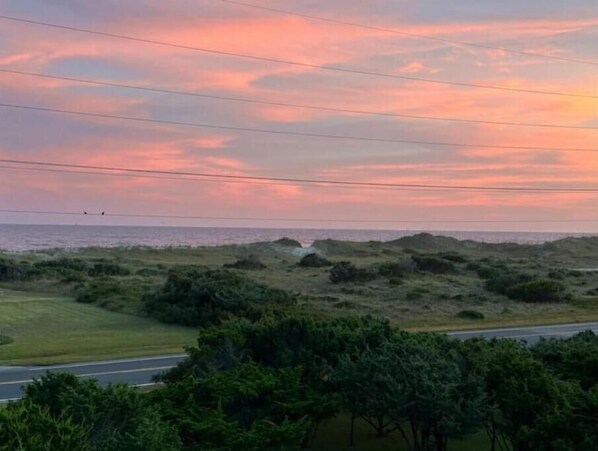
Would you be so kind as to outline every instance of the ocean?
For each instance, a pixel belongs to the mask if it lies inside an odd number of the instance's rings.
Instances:
[[[315,240],[330,239],[357,241],[388,241],[422,232],[413,230],[369,230],[257,228],[214,228],[168,227],[107,226],[45,225],[0,225],[0,250],[11,252],[22,252],[56,248],[73,249],[89,247],[125,247],[142,246],[162,248],[167,247],[180,247],[213,246],[231,244],[242,244],[265,241],[273,241],[283,237],[289,237],[297,240],[304,246],[310,246]],[[485,242],[511,242],[525,244],[534,244],[574,236],[590,236],[590,234],[514,232],[432,231],[433,234]]]

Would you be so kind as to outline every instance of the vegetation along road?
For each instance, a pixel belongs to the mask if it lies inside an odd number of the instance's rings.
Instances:
[[[156,374],[171,368],[184,359],[184,354],[156,357],[148,357],[59,365],[31,367],[0,367],[0,403],[20,398],[22,394],[21,387],[48,371],[65,372],[75,374],[84,379],[97,379],[101,384],[116,383],[127,383],[132,385],[143,386],[152,383],[152,376]],[[567,338],[588,329],[598,334],[598,322],[530,327],[475,330],[459,332],[449,332],[448,335],[462,339],[481,337],[489,339],[496,338],[510,338],[534,343],[543,338]]]

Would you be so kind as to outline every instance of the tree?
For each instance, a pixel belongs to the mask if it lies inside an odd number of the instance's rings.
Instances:
[[[598,335],[590,331],[586,331],[566,339],[543,339],[530,349],[535,358],[539,360],[556,373],[560,377],[566,380],[578,381],[583,389],[589,389],[598,383]]]
[[[91,450],[88,440],[88,431],[84,425],[78,425],[65,415],[56,417],[50,414],[48,408],[37,405],[29,401],[22,401],[9,404],[7,408],[0,409],[0,451],[24,450],[47,451],[59,450],[64,451],[84,451]]]
[[[365,419],[376,431],[379,436],[389,432],[389,425],[394,423],[410,449],[415,451],[446,450],[449,438],[458,438],[474,431],[481,424],[484,404],[481,380],[464,372],[454,352],[445,352],[451,347],[450,342],[424,335],[410,335],[400,334],[377,349],[368,349],[355,360],[345,358],[340,362],[334,374],[346,404],[353,416]],[[407,425],[409,432],[404,429]]]
[[[133,387],[125,385],[113,385],[103,388],[95,380],[81,380],[70,374],[49,373],[40,379],[34,381],[25,388],[25,395],[23,403],[45,409],[53,419],[69,418],[72,423],[86,431],[89,447],[94,450],[127,451],[156,451],[181,449],[175,429],[162,420],[152,405]]]
[[[301,384],[301,369],[277,369],[261,367],[253,363],[246,363],[232,369],[213,373],[201,378],[187,378],[178,382],[168,384],[162,389],[151,394],[153,399],[167,419],[176,426],[185,446],[194,449],[240,449],[247,450],[299,448],[306,439],[312,414],[325,401],[308,387]]]
[[[570,408],[570,402],[575,391],[575,386],[559,380],[546,369],[541,362],[535,360],[524,344],[510,340],[497,340],[490,342],[474,340],[466,344],[479,369],[484,375],[488,405],[487,428],[491,441],[491,449],[501,448],[515,451],[552,450],[555,438],[548,427],[541,428],[541,424],[549,424],[568,412]]]
[[[228,270],[190,271],[179,270],[170,272],[164,285],[160,291],[145,297],[145,309],[152,316],[164,322],[181,324],[188,326],[205,326],[219,323],[234,315],[247,316],[253,319],[259,318],[264,308],[274,306],[289,305],[295,302],[296,297],[283,290],[271,288]]]

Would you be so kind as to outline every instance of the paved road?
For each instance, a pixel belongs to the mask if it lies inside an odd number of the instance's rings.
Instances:
[[[529,344],[535,343],[542,338],[564,338],[569,337],[583,331],[590,330],[598,334],[598,322],[592,322],[588,323],[581,323],[558,325],[553,325],[526,327],[508,328],[453,332],[447,334],[455,338],[464,339],[478,337],[490,339],[493,338],[510,338],[520,340],[524,340]]]
[[[30,382],[32,378],[37,378],[49,371],[73,373],[84,379],[97,379],[101,384],[116,383],[127,383],[140,386],[152,383],[152,376],[170,368],[183,359],[185,354],[166,356],[139,358],[105,361],[37,367],[0,367],[0,403],[22,396],[21,386]]]
[[[98,379],[102,384],[115,383],[128,383],[134,385],[142,385],[151,384],[151,377],[170,368],[183,359],[186,355],[169,355],[171,356],[151,357],[117,360],[38,367],[0,367],[0,403],[19,398],[22,394],[21,387],[35,377],[39,377],[47,371],[55,371],[70,372],[84,379]],[[529,343],[537,342],[541,337],[549,337],[564,338],[586,330],[591,330],[598,333],[598,322],[561,325],[495,329],[454,332],[447,334],[455,338],[464,339],[476,337],[491,338],[509,338],[525,340]]]

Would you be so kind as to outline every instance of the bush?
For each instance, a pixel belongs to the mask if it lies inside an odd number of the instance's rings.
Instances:
[[[499,272],[495,273],[491,278],[488,278],[485,285],[487,290],[499,294],[508,295],[509,290],[514,286],[520,284],[532,281],[533,277],[531,275],[523,273],[507,272],[503,271]]]
[[[0,259],[0,281],[15,281],[26,280],[30,278],[33,274],[33,270],[30,264],[26,262],[16,262],[15,260],[7,259]]]
[[[88,271],[89,275],[93,277],[106,276],[128,276],[132,273],[129,269],[115,263],[109,262],[100,262],[94,264]]]
[[[318,268],[323,267],[332,266],[333,263],[325,258],[316,253],[311,253],[304,256],[300,261],[298,265],[302,267],[309,267]]]
[[[375,274],[363,268],[358,268],[350,262],[346,261],[340,261],[342,262],[335,263],[331,269],[330,268],[329,278],[333,284],[352,282],[361,282],[375,279]]]
[[[120,310],[127,305],[133,304],[141,300],[147,288],[139,281],[134,280],[122,281],[117,279],[105,277],[105,278],[94,279],[78,288],[76,298],[76,302],[91,304],[96,304],[102,307],[112,310]]]
[[[259,259],[256,255],[251,255],[245,258],[239,259],[233,264],[224,264],[223,267],[226,268],[245,270],[259,270],[267,268]]]
[[[13,338],[5,335],[0,334],[0,346],[12,343],[14,341]]]
[[[447,253],[442,253],[438,255],[443,259],[450,261],[454,263],[467,263],[468,261],[467,257],[457,253],[445,252]]]
[[[25,448],[33,450],[85,450],[170,451],[180,449],[180,442],[175,429],[160,417],[154,404],[133,387],[117,384],[102,388],[96,380],[81,380],[71,374],[50,373],[26,386],[24,400],[19,403],[43,409],[52,418],[56,420],[66,419],[79,430],[83,431],[84,442],[73,448],[48,446]],[[35,421],[29,423],[29,434],[38,433],[39,424]],[[48,440],[60,438],[52,436],[61,433],[49,430],[41,434]],[[21,447],[13,449],[26,449]],[[77,437],[81,438],[80,432]]]
[[[474,320],[481,320],[485,318],[484,314],[478,311],[474,310],[462,310],[456,314],[456,317],[463,319]]]
[[[263,313],[264,308],[295,303],[295,296],[283,290],[271,288],[240,275],[227,270],[212,270],[201,272],[194,270],[178,270],[170,272],[165,283],[160,291],[148,295],[144,298],[146,311],[152,316],[167,323],[175,323],[188,326],[202,326],[219,323],[223,320],[233,315],[246,316],[252,319],[259,318]]]
[[[442,274],[454,271],[455,267],[453,263],[444,259],[433,256],[412,255],[412,259],[415,263],[418,269],[423,271],[430,272],[437,274]]]
[[[509,288],[506,293],[509,298],[520,300],[525,302],[538,303],[565,302],[569,299],[564,285],[558,281],[546,279],[538,279],[518,284]]]
[[[478,276],[482,279],[491,279],[496,278],[500,276],[504,273],[504,270],[495,267],[487,266],[478,266],[475,270]]]
[[[407,272],[409,271],[407,267],[403,264],[399,262],[386,262],[378,265],[378,273],[382,276],[387,277],[392,279],[395,278],[400,278],[404,277]]]
[[[276,244],[287,247],[302,248],[302,247],[301,243],[296,240],[286,237],[282,237],[284,238],[279,239],[273,242]]]

